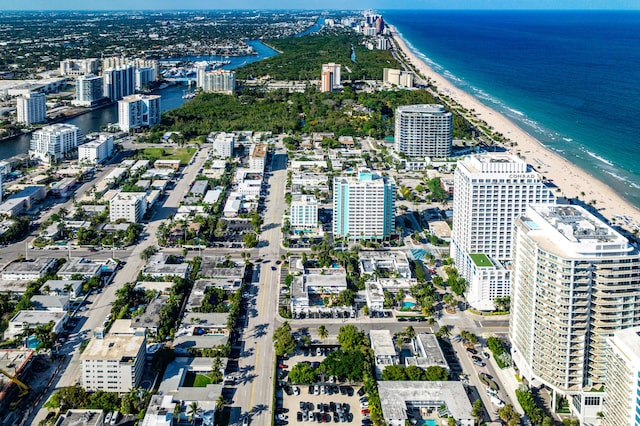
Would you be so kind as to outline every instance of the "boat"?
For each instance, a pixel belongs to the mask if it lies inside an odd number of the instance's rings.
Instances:
[[[197,93],[195,92],[187,92],[183,94],[182,99],[191,99],[196,97],[197,95]]]

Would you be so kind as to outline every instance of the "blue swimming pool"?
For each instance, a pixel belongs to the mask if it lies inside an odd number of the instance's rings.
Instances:
[[[416,303],[414,302],[406,301],[404,302],[403,303],[403,308],[407,309],[411,309],[411,308],[415,307]]]
[[[437,421],[433,419],[428,419],[424,421],[423,426],[437,426]]]

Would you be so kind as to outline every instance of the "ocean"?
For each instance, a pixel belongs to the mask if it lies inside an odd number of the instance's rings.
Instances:
[[[437,72],[443,75],[459,88],[473,94],[482,102],[504,114],[548,147],[611,187],[636,207],[640,206],[640,12],[587,11],[403,11],[382,11],[385,21],[395,26],[410,47]]]

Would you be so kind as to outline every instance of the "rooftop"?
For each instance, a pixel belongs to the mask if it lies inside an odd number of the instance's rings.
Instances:
[[[42,257],[44,258],[39,258],[26,260],[21,262],[16,261],[9,264],[2,272],[5,273],[35,273],[39,271],[43,271],[44,269],[52,266],[56,259],[52,258],[46,258]]]
[[[52,321],[56,323],[66,317],[67,313],[63,312],[36,310],[20,310],[10,321],[17,324],[26,323],[34,325],[35,324],[46,324]]]
[[[120,361],[124,358],[135,358],[138,354],[145,341],[145,336],[121,336],[107,335],[102,339],[92,338],[81,356],[81,360],[111,360]]]
[[[98,426],[103,424],[104,415],[103,410],[96,409],[86,410],[76,409],[78,410],[68,410],[66,414],[62,415],[56,423],[56,426]]]
[[[635,366],[635,370],[640,370],[640,326],[625,329],[615,332],[612,338],[610,338],[610,345],[618,354],[624,358],[628,366]]]
[[[389,330],[370,330],[369,334],[371,341],[371,345],[373,349],[376,356],[396,356],[397,354],[391,333]]]
[[[489,257],[482,253],[472,253],[468,255],[477,267],[494,267],[494,265],[489,258]]]
[[[431,382],[423,381],[379,381],[378,387],[384,419],[408,419],[407,412],[407,406],[416,407],[431,407],[438,408],[445,403],[451,415],[455,420],[466,419],[472,419],[471,411],[472,407],[462,383],[457,381],[435,381]]]

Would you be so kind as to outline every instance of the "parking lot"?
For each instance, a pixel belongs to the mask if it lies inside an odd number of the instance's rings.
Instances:
[[[344,382],[339,382],[332,377],[320,377],[318,382],[313,384],[297,385],[286,384],[276,390],[277,405],[276,414],[276,423],[283,424],[298,424],[311,422],[320,423],[344,423],[358,425],[363,424],[363,419],[369,418],[361,412],[364,408],[366,414],[368,409],[361,407],[360,398],[367,398],[361,389],[361,384],[355,384]],[[282,370],[287,371],[294,365],[301,362],[307,362],[317,367],[323,359],[327,349],[312,349],[307,356],[301,354],[284,361],[287,368],[278,368],[278,375],[286,381]]]

